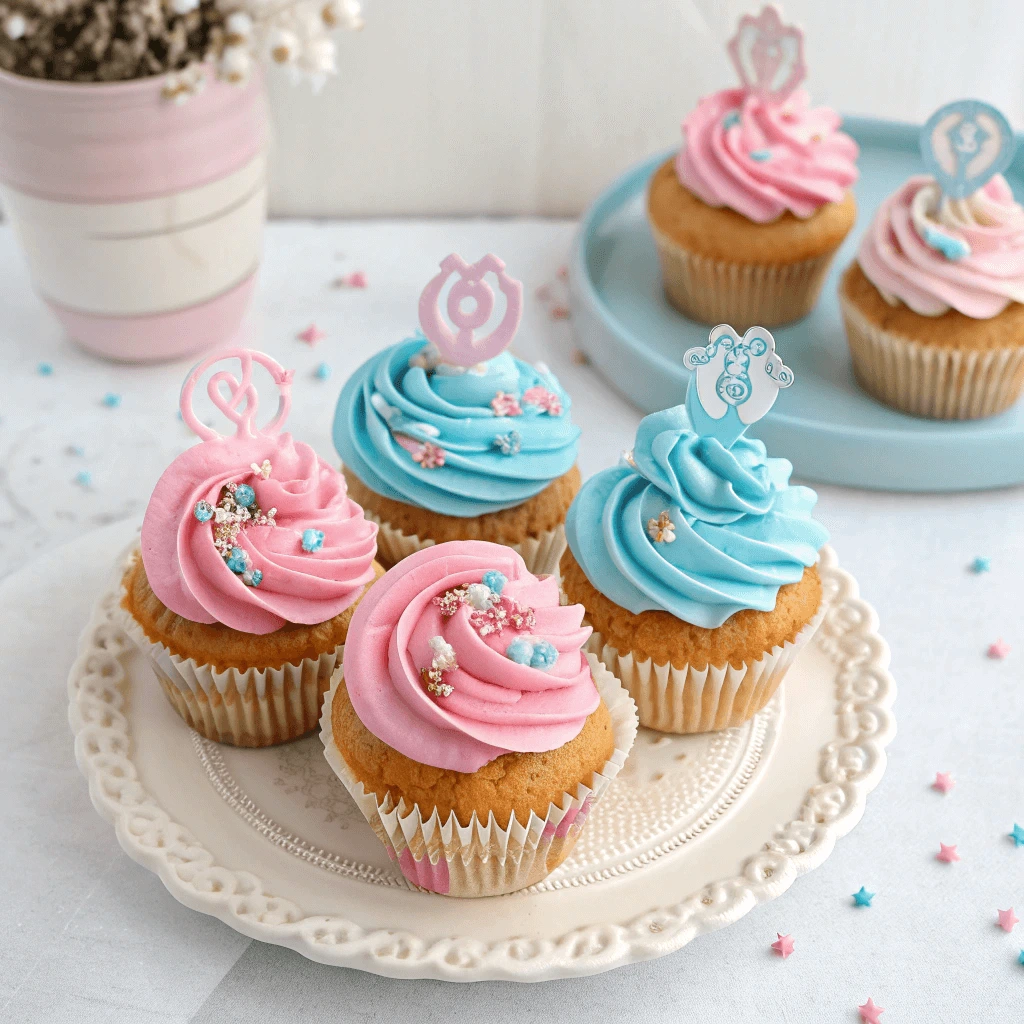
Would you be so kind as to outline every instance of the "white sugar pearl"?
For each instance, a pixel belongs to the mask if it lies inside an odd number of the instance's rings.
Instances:
[[[468,603],[476,610],[486,610],[490,609],[494,601],[494,595],[488,586],[482,583],[472,583],[467,588],[466,595]]]

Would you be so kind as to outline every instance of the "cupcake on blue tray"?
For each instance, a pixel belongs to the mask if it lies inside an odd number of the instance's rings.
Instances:
[[[522,284],[506,275],[503,261],[490,254],[471,266],[454,253],[441,262],[441,272],[427,284],[418,304],[421,332],[371,357],[350,377],[341,394],[334,419],[334,441],[352,497],[379,526],[378,557],[388,568],[423,547],[452,540],[483,540],[504,544],[518,550],[532,573],[552,572],[565,546],[564,519],[581,482],[576,460],[580,430],[570,420],[570,399],[546,366],[529,364],[505,351],[515,334],[522,312]],[[477,336],[495,317],[495,295],[486,278],[492,274],[504,298],[504,311],[495,327],[483,337]],[[454,274],[445,302],[447,319],[441,313],[442,294]]]
[[[649,415],[640,423],[634,447],[617,467],[600,472],[584,484],[566,517],[568,548],[561,559],[562,585],[569,602],[582,604],[594,632],[589,647],[621,680],[637,703],[641,724],[668,732],[695,733],[739,725],[765,706],[824,615],[822,585],[815,565],[828,532],[811,517],[817,494],[807,487],[790,485],[791,463],[768,456],[763,442],[745,437],[746,428],[770,411],[780,389],[793,384],[793,375],[776,354],[771,333],[755,326],[741,336],[724,324],[712,330],[708,346],[687,350],[683,360],[693,372],[684,405]]]

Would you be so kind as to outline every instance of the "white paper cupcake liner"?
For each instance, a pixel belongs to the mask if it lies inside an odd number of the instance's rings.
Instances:
[[[756,660],[739,666],[673,667],[671,663],[657,664],[650,659],[638,660],[632,652],[622,652],[604,642],[601,634],[595,631],[588,641],[586,649],[597,657],[622,683],[636,702],[640,724],[666,733],[687,734],[714,731],[738,725],[748,720],[768,703],[794,660],[816,631],[826,613],[824,600],[815,615],[798,633],[794,639],[774,648]]]
[[[354,799],[381,842],[411,884],[435,893],[462,898],[499,895],[535,885],[563,861],[571,850],[588,816],[625,763],[638,729],[635,704],[621,684],[592,654],[587,654],[595,682],[611,716],[615,749],[600,771],[593,774],[590,785],[579,784],[574,794],[564,793],[560,806],[552,802],[544,819],[533,813],[524,825],[513,816],[508,828],[500,828],[492,815],[485,824],[475,813],[467,826],[461,826],[453,813],[443,824],[436,809],[425,821],[417,805],[407,806],[403,800],[396,805],[389,795],[382,802],[353,775],[334,741],[330,709],[343,676],[343,666],[336,669],[321,717],[321,735],[326,759]]]
[[[208,739],[238,746],[263,747],[299,738],[316,728],[319,720],[322,698],[334,669],[341,664],[344,644],[313,658],[275,668],[228,669],[223,671],[173,653],[164,644],[152,642],[131,614],[119,605],[117,612],[120,625],[150,663],[169,701],[189,726]]]
[[[527,537],[523,542],[507,545],[517,551],[523,558],[528,570],[535,575],[546,575],[556,572],[558,563],[567,545],[563,524],[553,530],[544,532],[537,537]],[[378,525],[377,548],[380,559],[392,566],[417,551],[435,544],[434,540],[406,534],[384,521],[368,509],[364,511],[365,517]]]
[[[741,332],[753,326],[771,327],[791,322],[807,315],[816,303],[828,273],[834,250],[805,261],[781,264],[741,264],[707,258],[690,252],[651,226],[661,264],[664,290],[669,302],[687,317],[711,325],[728,323]]]
[[[1018,399],[1024,386],[1024,347],[972,351],[919,344],[877,327],[849,300],[840,293],[842,311],[856,378],[863,388],[880,402],[912,415],[943,420],[970,420],[995,415],[1005,410]]]

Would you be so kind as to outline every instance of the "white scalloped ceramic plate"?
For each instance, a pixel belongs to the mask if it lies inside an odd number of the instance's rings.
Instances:
[[[590,820],[571,858],[538,887],[494,899],[455,900],[410,889],[326,764],[318,736],[276,748],[248,751],[212,744],[190,731],[169,707],[148,667],[111,620],[116,582],[98,600],[69,677],[70,715],[78,760],[97,810],[114,825],[121,845],[131,857],[157,874],[177,900],[255,938],[290,947],[311,959],[397,977],[531,981],[595,973],[675,951],[699,934],[735,922],[756,904],[773,899],[829,855],[836,840],[856,824],[885,767],[885,747],[895,733],[888,648],[876,631],[877,617],[826,548],[821,568],[829,609],[817,637],[803,652],[769,707],[743,728],[697,737],[669,737],[642,729],[629,761]]]

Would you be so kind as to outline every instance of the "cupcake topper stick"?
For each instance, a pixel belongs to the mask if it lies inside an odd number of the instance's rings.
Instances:
[[[241,376],[237,377],[226,369],[213,374],[207,384],[207,391],[212,402],[230,420],[236,424],[236,437],[245,440],[278,433],[286,420],[290,409],[290,390],[294,371],[283,369],[275,360],[260,352],[247,349],[232,349],[214,355],[199,363],[191,372],[183,385],[180,397],[180,408],[183,421],[204,441],[215,440],[222,436],[216,430],[203,424],[195,414],[192,404],[192,396],[197,383],[211,366],[223,360],[237,359],[241,365]],[[276,415],[263,429],[257,427],[258,394],[252,379],[253,362],[261,364],[269,371],[279,390],[279,402]],[[227,385],[227,395],[222,392],[221,384]]]
[[[708,346],[690,348],[684,355],[683,363],[692,373],[686,396],[686,408],[695,431],[701,435],[716,437],[727,449],[741,436],[748,426],[765,416],[774,404],[780,390],[793,384],[794,376],[775,351],[775,341],[770,332],[760,327],[752,327],[741,338],[729,325],[719,325],[711,331]]]
[[[996,108],[977,100],[960,100],[941,107],[927,121],[920,134],[921,153],[926,167],[936,179],[945,195],[956,199],[965,198],[983,187],[991,178],[1007,169],[1013,159],[1017,141],[1007,120]]]
[[[740,18],[736,32],[727,45],[728,54],[745,89],[767,101],[780,104],[805,80],[807,71],[804,59],[803,32],[797,25],[783,25],[779,9],[767,4],[757,16],[746,14]]]
[[[422,292],[419,303],[419,319],[424,334],[437,349],[443,362],[469,367],[492,358],[505,349],[515,335],[522,314],[522,284],[505,274],[503,261],[491,253],[470,266],[458,254],[452,253],[440,263],[441,272],[430,281]],[[494,307],[494,293],[484,278],[488,272],[494,273],[507,302],[505,313],[501,321],[490,334],[478,341],[473,333],[488,322]],[[442,316],[439,305],[441,291],[451,274],[457,274],[459,278],[451,287],[446,304],[448,319],[456,329],[454,333]],[[472,308],[467,311],[462,306],[466,300],[471,300]]]

